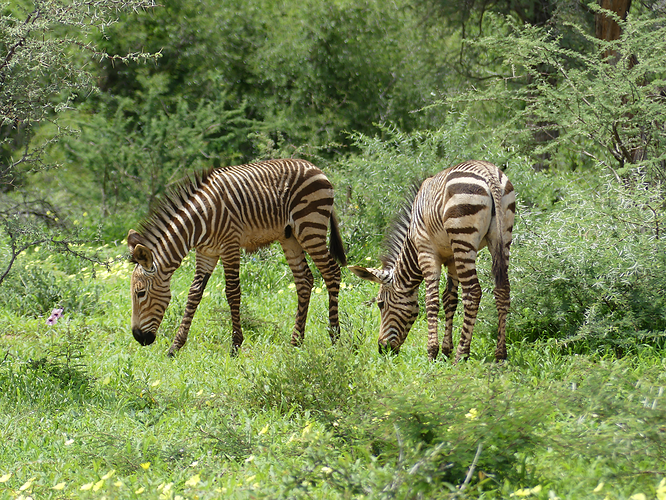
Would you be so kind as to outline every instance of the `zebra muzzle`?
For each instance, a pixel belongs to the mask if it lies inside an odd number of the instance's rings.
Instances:
[[[146,346],[151,344],[155,341],[156,337],[155,333],[149,332],[144,332],[137,328],[133,328],[132,331],[133,335],[137,342],[139,342],[142,346]]]
[[[380,354],[391,354],[395,355],[399,354],[400,348],[399,346],[395,346],[393,345],[389,342],[384,343],[380,340],[378,343],[378,349]]]

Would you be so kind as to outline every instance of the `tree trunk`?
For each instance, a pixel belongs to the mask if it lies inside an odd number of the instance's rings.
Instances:
[[[597,13],[595,16],[595,37],[601,40],[610,41],[620,39],[621,29],[618,23],[613,19],[602,13]],[[615,13],[620,19],[625,20],[631,6],[631,0],[599,0],[600,7],[604,9]],[[604,56],[617,56],[616,52],[609,49]]]

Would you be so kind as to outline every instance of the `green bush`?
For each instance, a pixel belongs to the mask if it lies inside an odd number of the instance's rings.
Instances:
[[[37,317],[48,317],[54,307],[63,307],[67,315],[75,314],[88,315],[99,309],[102,284],[93,277],[94,272],[93,267],[82,265],[82,261],[73,256],[53,254],[46,256],[37,252],[22,259],[10,272],[0,288],[0,306],[11,310],[16,314]]]
[[[578,189],[572,181],[567,192],[548,212],[520,206],[512,254],[512,310],[509,323],[512,337],[532,339],[556,338],[580,352],[610,350],[619,355],[634,351],[642,343],[662,346],[666,328],[666,303],[663,298],[666,287],[666,244],[662,233],[661,222],[664,217],[661,191],[637,180],[628,186],[620,186],[610,181],[593,189]]]

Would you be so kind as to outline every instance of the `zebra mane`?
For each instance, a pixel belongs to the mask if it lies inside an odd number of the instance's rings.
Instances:
[[[383,268],[393,268],[401,251],[408,232],[412,215],[412,208],[415,197],[420,188],[421,183],[414,182],[408,189],[401,207],[392,222],[389,230],[382,244],[384,252],[381,258]]]
[[[160,226],[164,226],[187,202],[206,182],[215,169],[213,167],[195,172],[189,174],[169,187],[164,197],[151,208],[149,214],[144,221],[140,223],[140,234],[146,236],[149,234],[159,238],[160,232]]]

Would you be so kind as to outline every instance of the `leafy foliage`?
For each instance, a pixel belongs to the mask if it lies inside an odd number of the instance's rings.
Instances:
[[[493,122],[491,126],[511,145],[517,145],[537,156],[556,151],[586,156],[609,169],[619,178],[638,170],[654,179],[663,179],[665,162],[663,125],[665,121],[663,99],[666,31],[660,19],[642,13],[621,21],[622,33],[620,40],[610,42],[597,39],[578,23],[570,22],[566,26],[586,42],[581,50],[573,50],[562,44],[562,34],[548,28],[530,25],[518,26],[508,18],[493,18],[492,33],[476,43],[502,60],[502,77],[483,89],[468,92],[453,100],[470,102],[493,101],[507,118],[506,123]],[[534,147],[534,132],[544,133],[550,140]]]
[[[149,59],[154,57],[140,52],[117,56],[98,49],[90,39],[91,33],[105,30],[117,21],[117,13],[124,10],[137,11],[155,6],[153,0],[129,0],[124,2],[104,1],[92,3],[74,1],[63,7],[59,1],[21,2],[12,5],[0,4],[0,241],[10,249],[2,254],[4,270],[0,273],[0,285],[4,280],[19,254],[32,246],[41,244],[49,245],[52,250],[70,252],[74,237],[68,239],[67,226],[61,225],[55,231],[51,219],[33,211],[34,205],[47,205],[51,202],[23,188],[17,198],[3,194],[21,186],[29,173],[53,167],[47,159],[47,152],[64,137],[74,134],[74,130],[58,121],[59,115],[72,106],[77,96],[87,94],[95,89],[94,76],[86,66],[88,58],[109,59],[119,63]],[[42,135],[36,134],[38,126]]]
[[[664,254],[662,190],[637,181],[625,188],[609,180],[600,186],[579,190],[570,185],[569,192],[550,211],[521,209],[513,249],[514,287],[513,311],[511,323],[520,336],[532,339],[555,337],[584,351],[609,349],[621,355],[634,350],[639,343],[655,343],[662,346],[666,323],[663,296],[666,285],[664,278]]]

